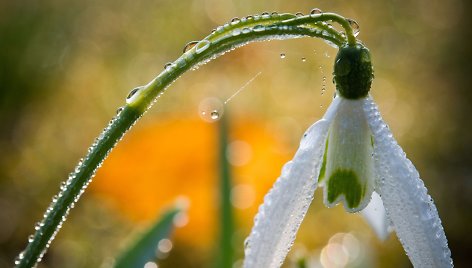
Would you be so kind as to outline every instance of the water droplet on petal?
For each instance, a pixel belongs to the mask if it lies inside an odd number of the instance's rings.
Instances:
[[[297,12],[295,15],[298,17],[304,16],[304,14],[300,12]]]
[[[265,19],[270,17],[270,13],[268,12],[263,12],[261,15],[262,18],[266,18]]]
[[[188,42],[185,46],[183,50],[183,53],[185,53],[194,47],[199,41],[192,41]],[[212,33],[213,33],[217,30],[213,30]]]
[[[286,55],[285,53],[281,53],[280,56],[281,59],[283,59],[287,56]]]
[[[207,98],[200,102],[199,107],[199,114],[202,119],[207,122],[214,122],[220,119],[223,114],[224,109],[223,108],[223,104],[218,98],[210,97],[211,98]]]
[[[251,20],[255,18],[253,17],[255,16],[250,15],[246,16],[247,21],[248,20]]]
[[[310,14],[314,15],[317,14],[322,14],[323,13],[321,9],[317,8],[315,8],[311,10]]]
[[[360,31],[360,27],[358,23],[355,20],[347,18],[346,20],[348,21],[353,31],[354,36],[358,37],[356,36],[358,35]]]

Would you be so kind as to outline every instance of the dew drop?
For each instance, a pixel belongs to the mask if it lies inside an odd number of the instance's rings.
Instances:
[[[241,20],[237,17],[236,17],[231,20],[231,24],[234,25],[238,24],[240,21]]]
[[[199,41],[196,45],[196,53],[199,54],[207,49],[210,45],[210,41],[206,40],[203,40]]]
[[[354,36],[357,37],[357,35],[358,35],[360,31],[360,27],[358,23],[355,20],[347,18],[346,20],[347,20],[351,27],[353,31]]]
[[[325,42],[325,43],[334,48],[338,48],[338,46],[334,43],[328,40],[324,40]]]
[[[245,17],[247,18],[245,19],[249,20],[253,20],[254,18],[254,16],[250,15]]]
[[[137,92],[138,90],[139,92],[140,87],[135,87],[137,88],[132,89],[128,95],[127,98],[128,99],[132,98]]]
[[[35,225],[34,229],[37,231],[44,225],[40,222],[37,222]]]
[[[301,60],[302,62],[306,62],[306,58],[304,57],[302,57]]]
[[[199,41],[191,41],[189,42],[185,45],[183,49],[183,53],[185,53],[194,47],[198,42]],[[212,33],[213,33],[217,30],[213,30]]]
[[[210,117],[212,120],[216,120],[219,119],[220,116],[218,111],[216,110],[215,110],[210,113]]]
[[[326,89],[326,77],[327,76],[323,75],[322,80],[322,91],[323,93]]]
[[[314,15],[318,14],[322,14],[323,13],[321,9],[317,8],[315,8],[311,10],[310,14]]]
[[[281,60],[282,59],[286,58],[286,54],[285,53],[281,53],[280,56]]]
[[[241,34],[241,30],[238,28],[237,28],[233,30],[232,33],[233,36],[236,36]]]
[[[256,25],[255,27],[254,25],[253,31],[256,32],[260,32],[265,30],[265,27],[262,25]]]
[[[247,34],[251,32],[251,29],[246,27],[242,29],[242,33],[244,34]]]
[[[223,103],[217,98],[211,97],[205,99],[200,102],[199,107],[199,114],[202,119],[207,122],[214,122],[220,119],[223,114],[224,109],[223,108]]]
[[[305,15],[301,12],[297,12],[295,15],[298,17],[304,16]]]
[[[16,264],[14,265],[19,265],[22,260],[23,260],[24,256],[24,252],[21,252],[15,259],[14,263]]]
[[[278,12],[275,12],[275,11],[271,13],[271,16],[276,17],[274,16],[278,16]]]
[[[267,19],[265,18],[270,18],[270,13],[268,12],[263,12],[261,15],[262,18]]]
[[[173,67],[173,63],[169,62],[164,65],[164,69],[167,71],[171,71]]]

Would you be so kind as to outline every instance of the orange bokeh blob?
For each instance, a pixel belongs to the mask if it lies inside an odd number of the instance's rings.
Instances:
[[[210,124],[195,118],[180,118],[176,120],[163,121],[134,130],[118,145],[99,171],[91,187],[93,193],[110,201],[122,213],[131,219],[137,221],[154,220],[164,208],[173,204],[178,197],[184,197],[189,201],[188,224],[176,232],[177,239],[198,247],[207,247],[213,243],[218,230],[219,187],[218,172],[218,123]],[[246,196],[240,190],[238,199],[245,201],[244,207],[235,208],[238,223],[250,228],[252,220],[263,197],[278,176],[283,163],[291,157],[287,152],[286,145],[267,130],[264,123],[246,120],[231,121],[229,129],[229,143],[244,144],[244,150],[232,149],[233,158],[236,153],[237,165],[232,167],[232,178],[234,186],[243,185],[237,189],[249,189],[250,193]]]

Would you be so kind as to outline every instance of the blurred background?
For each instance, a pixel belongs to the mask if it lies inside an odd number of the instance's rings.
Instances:
[[[59,186],[118,108],[133,87],[145,84],[160,72],[166,62],[176,59],[188,41],[201,39],[217,26],[237,17],[269,11],[306,13],[316,7],[357,20],[360,26],[360,38],[372,52],[375,74],[372,93],[385,119],[408,156],[417,167],[438,208],[456,267],[467,267],[472,249],[472,205],[471,74],[471,2],[464,0],[416,0],[410,1],[342,0],[296,1],[207,0],[33,1],[0,1],[0,267],[12,267],[14,257],[26,246],[27,240]],[[282,165],[293,156],[303,131],[323,115],[334,94],[331,72],[336,50],[319,40],[302,39],[250,44],[181,77],[113,151],[70,216],[39,267],[108,267],[115,257],[155,221],[164,210],[177,202],[185,203],[188,209],[180,218],[171,238],[170,251],[158,261],[159,267],[213,267],[219,254],[220,214],[219,143],[220,123],[201,117],[201,108],[217,98],[221,104],[252,79],[243,90],[221,108],[227,127],[228,141],[226,155],[231,173],[230,197],[235,228],[230,238],[234,252],[235,267],[239,267],[243,254],[243,241],[249,233],[258,206],[280,172]],[[329,210],[322,205],[322,194],[319,190],[284,266],[293,268],[301,258],[311,267],[412,267],[394,234],[382,243],[359,215],[345,213],[341,206]]]

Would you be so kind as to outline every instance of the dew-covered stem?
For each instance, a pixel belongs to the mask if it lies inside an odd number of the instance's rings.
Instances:
[[[284,22],[284,24],[292,26],[296,26],[307,23],[321,21],[333,21],[339,23],[344,29],[347,37],[348,45],[356,45],[356,39],[352,28],[349,20],[335,13],[316,13],[318,14],[313,14],[302,16],[303,17],[292,18]]]
[[[96,171],[115,145],[166,89],[172,83],[188,70],[197,68],[201,65],[227,52],[252,42],[268,40],[278,40],[305,37],[317,37],[341,47],[347,41],[341,34],[320,22],[331,20],[339,22],[345,29],[350,44],[353,40],[352,30],[346,20],[340,16],[332,13],[324,13],[320,15],[298,16],[289,14],[264,13],[260,15],[249,16],[242,19],[235,20],[217,28],[214,32],[200,41],[192,43],[192,46],[186,46],[184,54],[176,60],[166,65],[163,71],[147,85],[134,89],[126,100],[126,104],[110,122],[91,147],[84,159],[70,175],[68,180],[61,186],[61,190],[47,210],[41,223],[37,224],[35,235],[30,239],[27,248],[20,254],[15,262],[15,266],[23,268],[35,266],[40,260],[70,211],[90,182]]]
[[[46,250],[65,220],[70,210],[78,200],[90,181],[90,180],[109,152],[121,138],[127,130],[137,119],[140,115],[139,111],[131,107],[125,107],[104,131],[90,148],[86,158],[76,167],[75,171],[70,174],[69,178],[61,187],[60,193],[54,197],[51,206],[47,209],[42,222],[36,225],[36,232],[34,236],[23,253],[21,253],[16,262],[17,267],[33,267],[36,263],[40,261]]]

